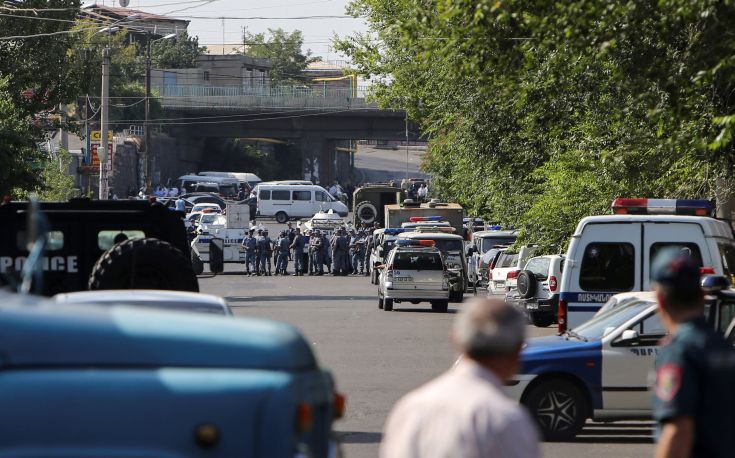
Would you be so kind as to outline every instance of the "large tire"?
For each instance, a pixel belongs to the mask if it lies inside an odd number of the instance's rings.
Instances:
[[[378,277],[377,268],[376,270],[374,266],[371,270],[371,282],[372,284],[377,285],[378,283]]]
[[[285,212],[281,211],[276,213],[275,217],[276,221],[280,224],[284,224],[288,222],[288,216]]]
[[[360,223],[370,224],[374,222],[378,216],[378,212],[376,206],[372,202],[368,201],[360,201],[355,207],[355,217]]]
[[[549,441],[567,441],[573,439],[581,430],[589,414],[588,402],[583,392],[572,382],[560,379],[550,379],[547,381],[543,381],[532,387],[531,391],[526,395],[522,401],[528,408],[532,416],[537,422],[544,438]]]
[[[385,310],[383,311],[392,311],[393,309],[393,299],[384,299],[383,301],[384,305],[383,309]]]
[[[90,290],[129,289],[157,289],[198,292],[199,288],[197,278],[189,261],[182,252],[168,242],[150,238],[145,239],[128,240],[114,246],[102,255],[93,268],[89,280],[88,286]]]
[[[432,311],[434,312],[445,313],[448,311],[448,301],[444,300],[446,301],[435,301],[431,302]]]
[[[546,312],[529,312],[529,317],[532,324],[537,327],[544,328],[548,327],[556,321],[552,313]]]
[[[517,288],[520,298],[529,298],[534,297],[537,287],[537,282],[535,276],[532,271],[526,270],[522,270],[519,274],[517,278]]]
[[[378,296],[378,307],[379,309],[383,309],[384,307],[384,299],[380,296]]]
[[[204,269],[204,264],[200,257],[194,252],[192,250],[191,255],[191,259],[192,269],[195,275],[200,275],[203,273]]]

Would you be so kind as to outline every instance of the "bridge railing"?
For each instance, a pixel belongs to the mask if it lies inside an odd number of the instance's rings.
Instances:
[[[373,108],[377,106],[367,102],[365,98],[368,88],[360,86],[354,91],[349,87],[309,86],[244,87],[236,86],[205,86],[183,85],[165,85],[153,88],[157,93],[164,108],[233,109],[275,109],[286,108],[309,109],[350,109]]]

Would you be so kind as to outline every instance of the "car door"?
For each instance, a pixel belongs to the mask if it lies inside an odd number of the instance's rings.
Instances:
[[[641,263],[639,262],[641,253],[642,225],[638,223],[627,223],[623,224],[588,224],[578,242],[574,244],[574,249],[570,248],[570,255],[567,259],[562,282],[564,288],[561,299],[567,302],[567,327],[571,329],[590,319],[599,308],[614,294],[641,289]]]
[[[630,411],[632,416],[637,412],[644,414],[651,410],[651,385],[649,377],[655,366],[655,360],[660,347],[659,342],[667,333],[655,308],[651,308],[644,314],[622,328],[614,331],[614,337],[603,343],[602,356],[602,394],[604,410],[617,410]],[[637,339],[626,341],[621,340],[622,334],[626,330],[634,330],[639,334]]]
[[[292,206],[290,215],[296,217],[311,217],[317,212],[313,210],[313,192],[310,190],[295,189],[291,191],[292,197]]]
[[[700,267],[705,266],[713,266],[713,261],[706,244],[704,233],[700,225],[683,223],[644,223],[644,245],[643,249],[644,259],[642,285],[642,289],[650,290],[651,264],[658,253],[664,250],[676,249],[686,253],[693,257]]]
[[[331,200],[326,191],[316,190],[314,193],[314,202],[312,208],[313,213],[316,213],[321,210],[327,212],[331,207]]]

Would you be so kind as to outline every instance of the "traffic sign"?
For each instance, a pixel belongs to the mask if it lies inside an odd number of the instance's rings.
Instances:
[[[102,135],[100,130],[92,130],[90,134],[90,138],[92,142],[101,142]],[[112,131],[108,131],[108,141],[112,141],[113,140],[113,136]]]

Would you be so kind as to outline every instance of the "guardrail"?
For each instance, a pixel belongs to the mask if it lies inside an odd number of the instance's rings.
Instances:
[[[163,108],[190,108],[219,110],[226,109],[260,108],[265,109],[295,108],[300,109],[354,109],[377,108],[376,104],[368,103],[365,98],[368,88],[360,86],[354,93],[352,88],[321,86],[252,87],[226,86],[167,85],[153,88],[158,95]]]

